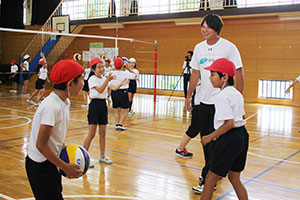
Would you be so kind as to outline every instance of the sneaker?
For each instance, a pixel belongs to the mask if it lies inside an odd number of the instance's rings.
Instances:
[[[34,103],[32,100],[28,99],[26,101],[31,104],[35,104]]]
[[[94,168],[96,166],[93,164],[89,164],[89,168]]]
[[[17,90],[13,90],[12,93],[17,93]]]
[[[122,127],[118,124],[115,126],[115,130],[121,130],[120,127]]]
[[[128,115],[133,116],[135,113],[132,111],[131,110],[128,114]]]
[[[176,156],[184,158],[190,158],[194,155],[193,154],[187,151],[185,147],[184,150],[179,150],[179,148],[176,148],[175,153]]]
[[[39,103],[33,102],[33,105],[38,106],[41,104]]]
[[[195,193],[199,194],[203,194],[202,193],[204,189],[204,184],[200,184],[198,185],[193,187],[192,189]],[[216,184],[214,187],[214,190],[216,190]]]
[[[119,130],[124,131],[127,129],[121,125],[119,126]]]
[[[81,104],[81,108],[87,108],[89,106],[87,104],[83,104],[82,106]]]
[[[13,93],[15,91],[13,90],[9,90],[10,93]]]
[[[107,164],[112,164],[113,163],[112,160],[111,160],[106,156],[104,157],[100,157],[99,160],[100,164],[101,162]]]

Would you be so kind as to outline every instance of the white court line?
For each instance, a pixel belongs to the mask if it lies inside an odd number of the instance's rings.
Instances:
[[[62,197],[67,198],[100,198],[117,199],[126,199],[135,200],[139,200],[142,198],[134,197],[120,196],[104,195],[65,195]],[[35,200],[35,198],[23,198],[21,199],[17,199],[20,200]],[[14,200],[16,199],[12,199],[10,200]]]
[[[17,116],[16,114],[15,119],[18,118],[22,118],[27,119],[27,122],[20,124],[12,126],[2,127],[0,127],[0,130],[3,129],[15,128],[16,127],[24,126],[31,123],[32,120],[30,118],[22,116]],[[1,116],[15,116],[13,115],[0,115]],[[10,118],[9,118],[7,119],[12,119]]]
[[[279,159],[271,157],[261,155],[253,153],[248,151],[248,155],[249,153],[250,155],[258,157],[267,159],[272,160],[279,161],[283,161],[283,159]],[[284,163],[289,163],[296,164],[300,165],[300,162],[285,160],[284,159]]]
[[[255,113],[251,115],[247,118],[245,120],[247,121],[256,115],[257,115],[257,112],[255,112]]]
[[[12,198],[1,193],[0,192],[0,197],[7,200],[15,200],[17,199]]]

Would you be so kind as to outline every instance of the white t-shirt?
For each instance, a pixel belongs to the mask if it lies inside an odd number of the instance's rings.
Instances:
[[[88,80],[89,75],[91,71],[91,68],[86,68],[84,69],[85,73],[84,80]]]
[[[104,77],[100,78],[95,75],[94,75],[90,77],[88,81],[89,88],[90,90],[89,95],[91,99],[106,99],[108,95],[108,89],[110,86],[110,81],[107,85],[107,86],[102,93],[100,93],[93,87],[97,86],[101,87],[105,81],[107,79]]]
[[[296,79],[299,83],[300,81],[300,74]]]
[[[47,68],[45,68],[41,67],[39,71],[39,79],[46,80],[47,79],[47,75],[48,71]]]
[[[28,155],[30,158],[36,162],[43,162],[47,159],[39,151],[36,146],[38,136],[40,127],[40,125],[48,125],[53,127],[51,135],[49,139],[48,143],[52,150],[58,155],[62,149],[66,134],[69,120],[70,102],[67,98],[66,103],[59,98],[54,91],[49,96],[44,99],[40,105],[35,113],[32,124],[32,128],[30,136]]]
[[[23,65],[25,69],[22,71],[29,71],[29,62],[27,60],[23,62]]]
[[[214,99],[215,104],[214,129],[218,129],[221,125],[223,125],[225,120],[228,120],[233,119],[234,121],[234,126],[235,128],[240,127],[246,124],[246,120],[243,119],[243,115],[245,115],[244,106],[244,100],[242,94],[232,86],[228,86],[219,92],[216,96],[215,101]]]
[[[225,39],[220,38],[216,44],[212,45],[207,44],[206,40],[199,43],[195,46],[194,50],[194,54],[190,64],[192,68],[196,70],[200,70],[201,78],[201,82],[199,90],[197,88],[196,91],[195,102],[201,102],[207,104],[213,104],[213,99],[216,94],[219,90],[219,89],[213,87],[209,78],[210,76],[210,71],[203,69],[209,66],[216,60],[220,58],[226,58],[232,61],[235,65],[237,70],[242,67],[242,63],[239,51],[234,44]]]
[[[126,70],[127,71],[118,70],[114,70],[111,72],[113,76],[116,76],[116,78],[112,80],[111,79],[111,84],[115,85],[116,86],[117,86],[122,83],[125,79],[135,79],[136,75],[135,73],[130,73],[130,72]],[[127,89],[129,88],[129,84],[124,84],[126,85],[122,85],[119,89]]]
[[[13,74],[17,72],[18,70],[18,66],[14,64],[15,65],[11,65],[11,73]]]
[[[192,72],[192,68],[190,67],[191,68],[187,67],[186,66],[187,62],[185,60],[182,67],[184,70],[184,74],[191,74]]]
[[[133,80],[138,80],[139,78],[139,72],[136,68],[132,68],[134,69],[130,69],[136,74],[136,78],[130,79]],[[126,71],[128,71],[130,73],[127,69]]]
[[[112,67],[110,66],[108,67],[104,67],[105,71],[105,77],[107,77],[109,73],[112,69]]]

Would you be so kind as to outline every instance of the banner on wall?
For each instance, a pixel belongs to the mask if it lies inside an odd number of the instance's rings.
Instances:
[[[100,57],[104,55],[105,55],[107,60],[108,59],[113,60],[117,55],[118,57],[119,49],[117,48],[90,48],[90,50],[88,51],[83,51],[82,56],[83,54],[83,61],[87,61],[88,62],[92,59],[96,57],[102,58]]]

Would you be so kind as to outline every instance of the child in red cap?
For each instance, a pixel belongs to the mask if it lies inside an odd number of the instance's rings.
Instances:
[[[34,105],[39,106],[40,102],[45,95],[46,95],[45,85],[46,79],[48,83],[50,83],[50,79],[49,81],[48,77],[47,61],[43,53],[42,52],[40,53],[41,59],[39,60],[38,67],[38,78],[36,81],[35,86],[35,90],[27,100],[27,102]],[[35,96],[38,95],[37,101],[35,102],[32,100],[34,96]]]
[[[18,70],[18,66],[16,64],[16,60],[11,60],[11,71],[10,78],[12,82],[12,86],[14,88],[8,92],[14,93],[17,93],[17,84],[18,78],[17,74]]]
[[[58,157],[59,153],[63,149],[68,125],[70,104],[69,96],[77,96],[80,92],[83,86],[83,78],[82,74],[84,70],[81,65],[74,61],[70,60],[62,60],[54,65],[50,75],[53,84],[54,91],[42,101],[35,114],[32,123],[28,152],[25,163],[26,171],[33,193],[36,199],[51,200],[63,200],[61,177],[58,168],[62,169],[66,174],[72,177],[80,177],[83,172],[77,169],[80,167],[76,164],[70,164],[65,162]]]
[[[245,113],[244,108],[244,100],[242,95],[238,90],[234,88],[234,77],[236,70],[234,63],[225,58],[219,58],[211,66],[204,68],[211,71],[210,80],[214,88],[218,88],[222,90],[215,96],[215,108],[214,125],[215,131],[208,135],[203,136],[201,139],[201,143],[205,145],[211,142],[215,142],[215,143],[211,152],[211,156],[209,162],[209,170],[205,182],[204,190],[201,197],[201,200],[207,200],[212,198],[214,187],[219,177],[226,177],[227,173],[230,181],[239,199],[248,199],[247,191],[240,179],[240,174],[244,169],[247,155],[249,140],[249,136],[245,126],[246,122],[244,117]]]
[[[129,84],[125,84],[120,87],[120,89],[111,92],[111,95],[113,103],[113,107],[115,111],[115,124],[116,122],[115,130],[119,130],[124,131],[127,129],[123,126],[123,124],[127,117],[129,110],[129,101],[128,92]],[[124,61],[120,58],[119,57],[114,60],[114,64],[116,69],[111,74],[117,77],[115,79],[111,81],[113,85],[118,85],[123,81],[126,79],[134,79],[138,76],[128,67],[128,64],[124,64]],[[126,71],[123,71],[122,69],[123,65],[125,67]]]
[[[90,61],[90,65],[94,74],[94,75],[90,77],[88,83],[90,91],[89,95],[92,100],[89,105],[88,116],[89,131],[87,136],[84,142],[84,149],[88,150],[92,141],[95,136],[98,125],[99,131],[99,138],[100,151],[99,162],[107,164],[112,164],[112,160],[105,156],[105,149],[106,143],[105,139],[106,135],[106,126],[108,123],[108,112],[106,99],[107,97],[109,87],[113,90],[118,90],[122,86],[129,83],[129,80],[125,80],[117,85],[113,85],[110,81],[116,78],[109,73],[105,78],[105,69],[101,59],[96,57]],[[91,164],[90,167],[94,167]]]

